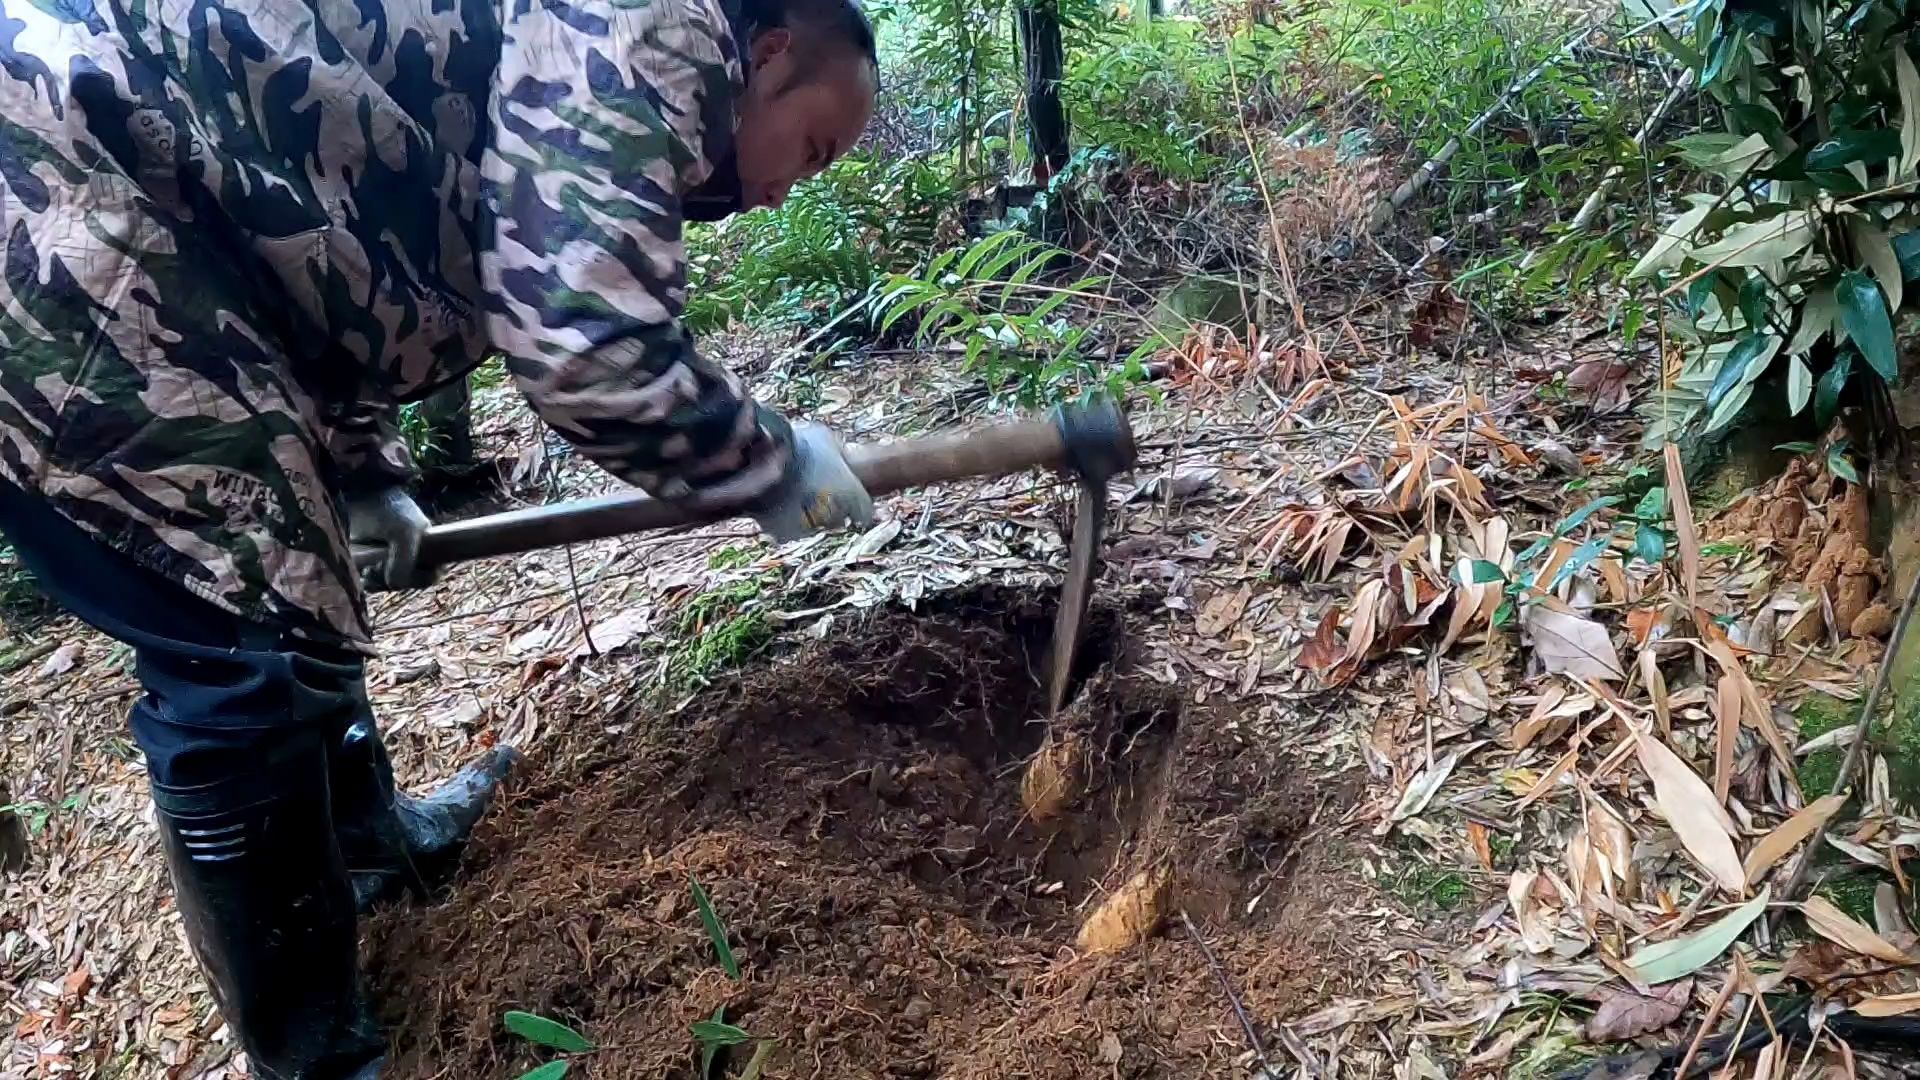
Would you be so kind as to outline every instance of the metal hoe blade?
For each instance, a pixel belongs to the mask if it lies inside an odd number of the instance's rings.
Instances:
[[[1090,600],[1104,528],[1107,499],[1107,482],[1082,477],[1070,541],[1070,560],[1063,584],[1052,638],[1049,677],[1049,715],[1057,714],[1065,705],[1072,671]]]

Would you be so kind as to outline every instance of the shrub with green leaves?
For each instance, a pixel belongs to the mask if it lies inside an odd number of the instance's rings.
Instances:
[[[1920,11],[1899,0],[1701,0],[1667,42],[1717,106],[1718,128],[1679,140],[1678,157],[1713,180],[1713,189],[1685,196],[1685,208],[1643,255],[1632,274],[1656,282],[1674,318],[1670,327],[1690,349],[1674,386],[1653,397],[1648,442],[1658,444],[1697,426],[1711,433],[1732,423],[1770,372],[1782,383],[1788,412],[1826,429],[1849,387],[1866,379],[1894,383],[1898,375],[1893,321],[1907,305],[1906,283],[1920,275],[1920,213],[1920,75],[1912,45]]]
[[[1074,257],[1053,246],[1011,231],[991,235],[966,248],[946,251],[919,274],[894,276],[877,294],[877,317],[883,331],[910,316],[918,320],[917,341],[927,346],[950,342],[962,348],[966,369],[979,372],[989,385],[1027,408],[1103,391],[1116,398],[1145,375],[1143,359],[1161,343],[1152,335],[1129,354],[1117,369],[1105,367],[1087,347],[1093,324],[1088,317],[1067,318],[1064,308],[1077,300],[1098,310],[1109,306],[1105,293],[1110,278],[1090,274],[1060,285],[1048,278]]]
[[[1238,117],[1243,104],[1233,93],[1237,76],[1242,97],[1269,97],[1278,83],[1282,62],[1294,53],[1288,32],[1257,24],[1222,40],[1196,20],[1160,20],[1144,24],[1107,24],[1071,56],[1061,87],[1077,142],[1117,151],[1129,165],[1141,166],[1163,177],[1192,182],[1213,177],[1229,160],[1243,157]]]
[[[850,154],[818,177],[797,186],[781,208],[756,210],[710,226],[689,226],[689,293],[683,321],[697,334],[749,319],[758,325],[804,326],[823,323],[867,298],[873,286],[889,273],[923,265],[959,203],[959,190],[947,172],[925,159],[884,160],[864,154]]]

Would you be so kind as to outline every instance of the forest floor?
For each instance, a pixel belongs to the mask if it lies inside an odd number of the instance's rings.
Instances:
[[[721,1015],[768,1045],[762,1077],[1454,1076],[1552,1073],[1624,1039],[1671,1046],[1721,989],[1704,977],[1653,988],[1620,979],[1621,957],[1724,916],[1663,796],[1621,761],[1658,731],[1742,803],[1741,837],[1759,837],[1798,807],[1792,768],[1769,759],[1764,729],[1810,691],[1852,701],[1878,653],[1873,634],[1777,635],[1773,623],[1804,610],[1776,598],[1793,552],[1745,532],[1712,548],[1690,584],[1738,630],[1739,655],[1767,661],[1765,719],[1734,723],[1715,770],[1719,694],[1755,702],[1703,659],[1653,685],[1611,642],[1685,644],[1661,599],[1678,586],[1632,557],[1632,534],[1591,542],[1568,513],[1625,478],[1638,430],[1620,405],[1647,378],[1565,328],[1498,329],[1423,275],[1389,270],[1308,302],[1312,329],[1249,344],[1226,333],[1185,343],[1158,400],[1133,408],[1140,468],[1115,489],[1095,623],[1071,706],[1047,718],[1036,678],[1061,570],[1070,486],[1034,475],[887,498],[873,530],[773,550],[744,525],[604,542],[454,568],[434,589],[376,600],[382,650],[369,682],[406,786],[423,787],[497,740],[527,748],[529,763],[482,827],[450,896],[382,911],[367,926],[365,958],[402,1077],[516,1077],[548,1056],[501,1028],[510,1008],[566,1021],[599,1047],[571,1058],[576,1077],[695,1077],[701,1058],[689,1026]],[[32,863],[0,886],[0,1077],[245,1077],[188,958],[123,717],[133,690],[125,649],[67,622],[34,632],[53,646],[7,678],[0,758],[33,827]],[[978,421],[993,410],[954,355],[894,352],[797,369],[750,341],[727,353],[772,403],[821,417],[856,442]],[[505,390],[482,396],[485,449],[512,459],[516,497],[533,501],[611,487],[552,443]],[[1496,617],[1501,587],[1470,567],[1530,568],[1547,596],[1522,629]],[[741,975],[722,970],[688,881],[709,892]],[[1802,476],[1798,499],[1822,513],[1833,485]],[[1892,826],[1849,841],[1871,858],[1904,828]],[[1035,791],[1034,759],[1064,765],[1060,786]],[[752,1041],[713,1065],[736,1078],[751,1068]],[[1517,561],[1508,541],[1545,541]]]

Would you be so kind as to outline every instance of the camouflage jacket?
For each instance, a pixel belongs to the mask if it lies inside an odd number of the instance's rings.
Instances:
[[[719,0],[0,0],[0,476],[50,501],[95,536],[230,611],[324,640],[364,643],[370,636],[340,506],[350,487],[402,479],[411,467],[391,425],[396,403],[423,398],[498,348],[536,411],[598,463],[655,494],[759,492],[779,473],[779,442],[734,377],[697,356],[678,319],[686,288],[680,199],[730,153],[742,76],[739,45]]]

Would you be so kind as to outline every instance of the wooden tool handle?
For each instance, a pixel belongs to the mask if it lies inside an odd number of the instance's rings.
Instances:
[[[740,516],[739,509],[695,509],[630,491],[500,513],[431,527],[422,542],[421,564],[435,566],[640,532],[680,530]],[[1053,419],[1033,419],[986,426],[967,431],[847,448],[848,464],[872,496],[965,478],[1001,476],[1040,467],[1072,468],[1061,426]],[[356,548],[355,562],[363,566],[380,558],[376,549]]]
[[[903,490],[972,477],[1002,476],[1039,467],[1070,468],[1060,426],[1052,420],[1026,420],[908,440],[848,447],[848,463],[871,495],[882,496]]]

